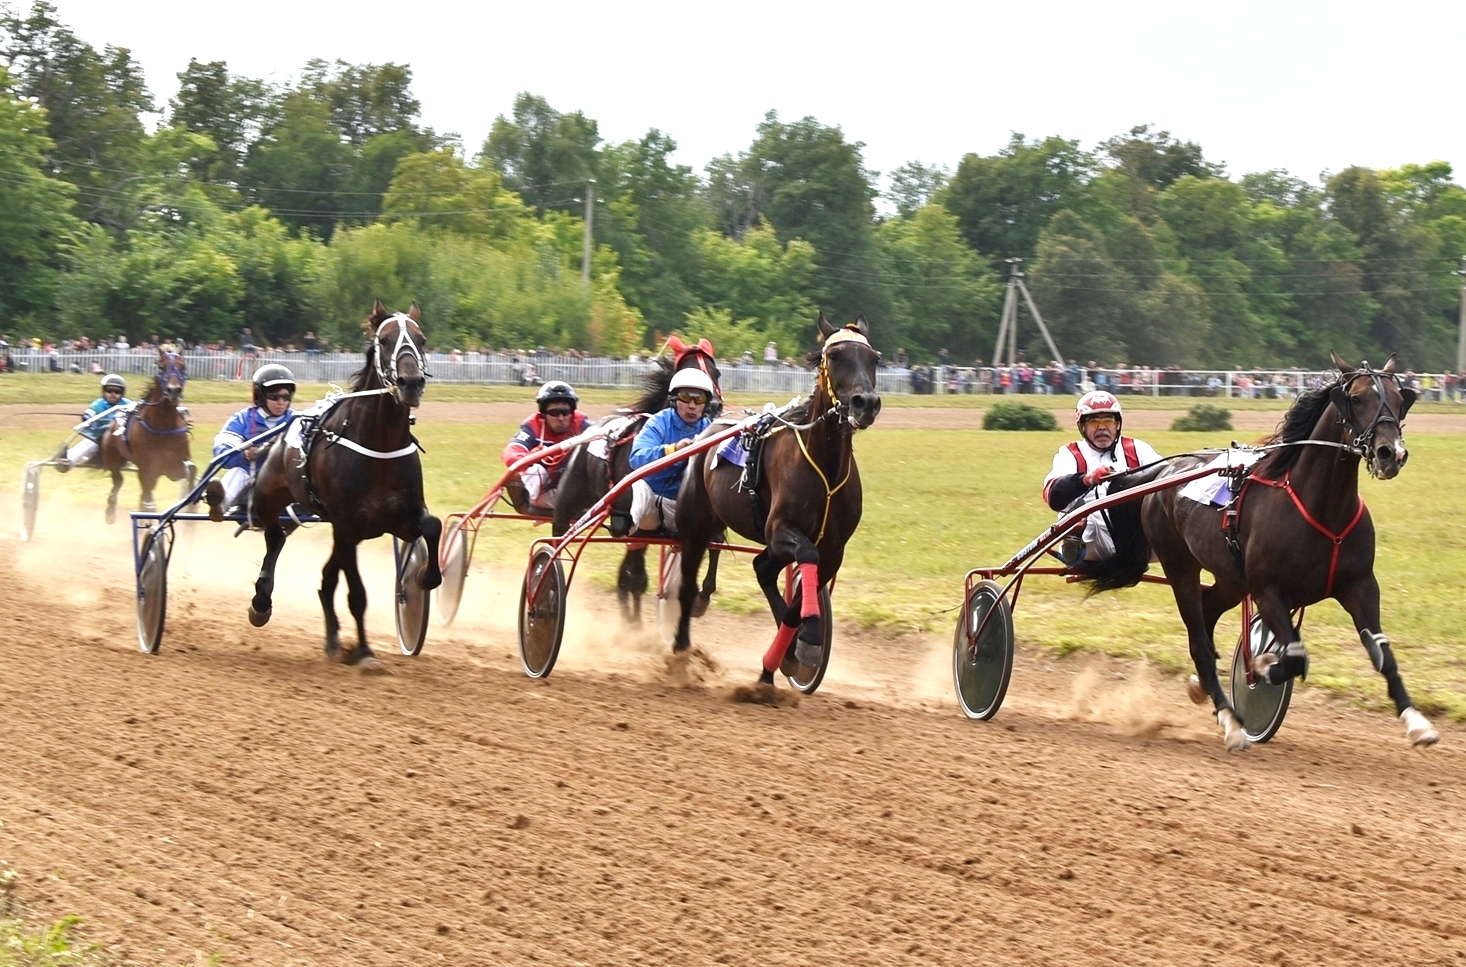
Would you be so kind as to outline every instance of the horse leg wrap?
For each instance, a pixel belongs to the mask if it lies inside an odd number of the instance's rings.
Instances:
[[[789,647],[793,640],[798,627],[797,625],[789,625],[780,623],[774,641],[764,655],[762,665],[764,670],[771,673],[778,670]]]
[[[1279,659],[1268,671],[1268,679],[1271,684],[1280,685],[1290,678],[1299,677],[1306,679],[1309,665],[1308,655],[1302,640],[1287,643]]]
[[[1367,630],[1361,630],[1360,637],[1362,642],[1371,659],[1372,663],[1376,670],[1384,674],[1397,670],[1389,639],[1385,635]]]
[[[818,594],[819,590],[818,569],[818,563],[800,563],[799,568],[801,582],[802,600],[800,613],[802,618],[820,615]]]

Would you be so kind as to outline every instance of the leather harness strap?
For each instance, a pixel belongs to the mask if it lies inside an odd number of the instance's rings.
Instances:
[[[1247,481],[1282,490],[1288,495],[1304,520],[1333,543],[1324,597],[1331,597],[1336,575],[1336,570],[1342,544],[1362,518],[1365,508],[1365,502],[1359,497],[1356,511],[1352,519],[1342,532],[1335,534],[1311,515],[1291,484],[1291,475],[1288,471],[1280,482],[1254,475],[1248,475]],[[1241,495],[1239,495],[1238,504],[1239,518],[1240,512]]]

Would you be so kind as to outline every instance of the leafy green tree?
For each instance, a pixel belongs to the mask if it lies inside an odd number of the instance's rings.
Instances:
[[[180,83],[179,91],[170,102],[170,123],[210,137],[217,151],[217,162],[196,172],[204,180],[238,181],[242,165],[250,147],[263,131],[279,120],[280,92],[266,81],[230,74],[224,61],[201,62],[191,58],[188,67],[177,75]]]
[[[927,204],[908,217],[889,219],[879,227],[879,236],[892,279],[893,323],[890,331],[873,333],[882,347],[905,347],[918,358],[934,360],[940,349],[947,348],[957,360],[990,353],[995,337],[1004,290],[994,271],[963,241],[956,217],[938,204]]]
[[[1096,165],[1093,156],[1079,148],[1079,143],[1054,136],[1028,142],[1022,134],[1014,133],[1008,145],[992,157],[966,154],[945,189],[938,194],[938,199],[957,219],[959,227],[968,244],[999,267],[1007,257],[1033,258],[1041,232],[1059,209],[1080,207],[1087,180]]]
[[[55,172],[76,186],[76,212],[82,218],[119,230],[129,213],[119,208],[119,191],[137,176],[140,148],[146,135],[139,115],[153,110],[153,102],[145,87],[141,68],[126,49],[109,46],[99,53],[56,19],[56,8],[43,0],[38,0],[24,18],[6,8],[0,8],[0,64],[10,72],[15,95],[26,98],[44,111],[50,145],[47,158]]]
[[[1152,217],[1155,196],[1178,179],[1187,175],[1197,178],[1220,177],[1224,168],[1205,160],[1201,146],[1193,142],[1179,142],[1166,131],[1152,132],[1148,124],[1131,128],[1128,134],[1115,136],[1102,143],[1099,148],[1109,159],[1110,165],[1128,178],[1131,194],[1130,210],[1147,221]]]
[[[596,177],[598,166],[598,147],[601,141],[596,122],[579,111],[568,114],[556,110],[541,96],[522,91],[515,99],[512,120],[498,115],[481,150],[482,160],[502,174],[506,185],[541,212],[548,210],[574,211],[582,203],[585,181]]]
[[[349,144],[359,147],[382,135],[402,133],[414,138],[420,151],[439,146],[433,131],[419,127],[420,103],[411,93],[412,72],[410,66],[395,64],[353,64],[340,60],[330,63],[319,58],[307,62],[297,89],[301,93],[326,106],[331,124]]]
[[[807,295],[817,268],[815,251],[809,244],[796,238],[783,245],[772,227],[758,226],[746,233],[740,243],[710,229],[696,231],[691,239],[700,265],[692,281],[702,308],[727,311],[733,320],[765,335],[758,345],[771,338],[790,350],[806,340],[792,336],[805,328],[818,311]]]
[[[911,218],[938,195],[951,179],[951,173],[945,166],[925,165],[918,161],[912,161],[893,170],[890,177],[890,187],[886,193],[894,205],[899,216],[903,218]]]
[[[293,92],[284,98],[280,120],[250,147],[243,175],[246,197],[276,214],[283,222],[297,229],[306,229],[323,239],[329,239],[342,212],[342,201],[350,183],[355,154],[332,125],[327,105],[300,92]]]
[[[48,176],[46,158],[52,145],[43,133],[47,124],[41,110],[14,95],[7,72],[0,67],[0,182],[4,187],[0,194],[0,317],[13,323],[49,309],[54,298],[63,249],[71,245],[80,228],[71,212],[74,188],[70,183]]]
[[[450,231],[492,239],[513,239],[520,236],[532,214],[516,195],[505,188],[500,175],[492,169],[465,166],[452,147],[411,155],[398,163],[395,176],[383,200],[383,220],[405,221],[424,231]]]

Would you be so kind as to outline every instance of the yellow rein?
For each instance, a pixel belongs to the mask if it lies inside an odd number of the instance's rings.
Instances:
[[[825,490],[825,505],[819,532],[814,542],[815,546],[821,542],[827,528],[828,516],[834,495],[848,482],[853,464],[853,440],[851,458],[847,466],[845,476],[835,487],[831,488],[828,479],[810,453],[805,440],[796,429],[794,435],[803,456],[819,477]],[[830,381],[826,359],[822,356],[817,375],[817,385],[827,393],[833,406],[839,406],[839,400]],[[809,432],[814,431],[812,426]]]

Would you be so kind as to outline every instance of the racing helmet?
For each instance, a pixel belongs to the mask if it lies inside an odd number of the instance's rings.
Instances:
[[[1123,422],[1122,410],[1119,400],[1109,392],[1102,390],[1093,390],[1081,396],[1076,405],[1076,426],[1082,430],[1083,424],[1089,417],[1099,415],[1113,415],[1119,424]]]
[[[536,396],[539,411],[542,415],[553,402],[568,402],[573,409],[578,405],[578,396],[568,383],[560,380],[550,380],[541,385]]]
[[[703,392],[710,401],[716,397],[716,390],[710,376],[701,370],[689,367],[676,372],[671,379],[668,389],[669,397],[675,397],[678,390],[683,389],[697,390]]]
[[[103,377],[100,384],[101,388],[104,392],[110,388],[115,388],[121,393],[125,395],[126,391],[126,382],[120,375],[114,374],[108,374]]]
[[[291,371],[282,364],[267,364],[257,369],[253,377],[253,397],[255,405],[263,407],[267,390],[281,386],[287,386],[293,393],[297,388],[295,379]]]

